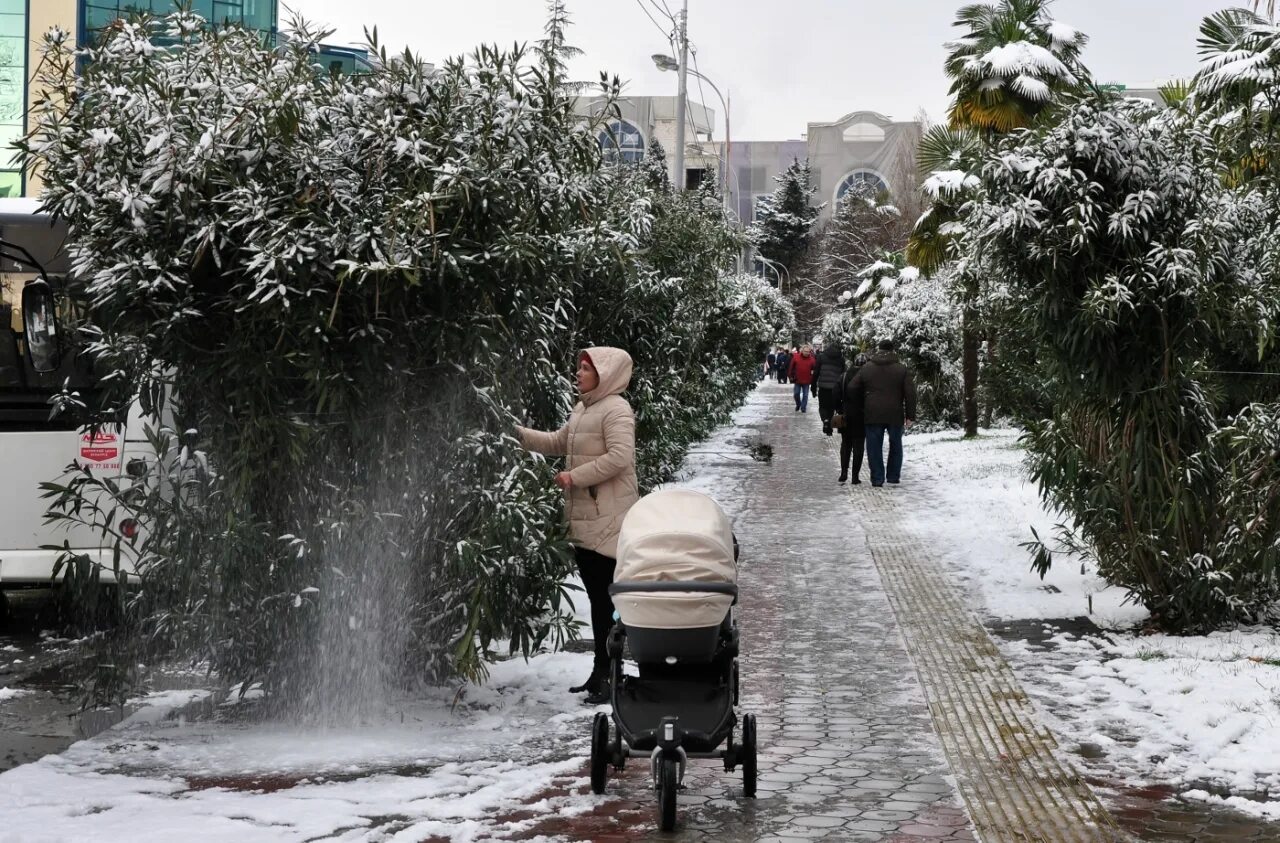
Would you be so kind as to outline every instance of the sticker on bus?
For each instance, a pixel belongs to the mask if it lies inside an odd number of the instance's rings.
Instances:
[[[99,468],[106,471],[119,471],[121,467],[121,456],[122,444],[117,434],[101,431],[91,434],[87,432],[80,435],[79,460],[80,467]]]

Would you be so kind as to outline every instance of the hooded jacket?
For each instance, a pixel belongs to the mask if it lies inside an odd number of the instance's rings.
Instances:
[[[837,345],[823,346],[822,351],[818,354],[814,378],[816,385],[819,389],[835,389],[841,381],[846,368],[843,352]]]
[[[864,411],[864,424],[871,425],[903,426],[905,419],[916,420],[916,391],[912,374],[894,352],[880,351],[871,356],[867,364],[861,368],[850,383],[849,398],[862,404]]]
[[[621,394],[629,385],[633,365],[629,354],[617,348],[596,347],[585,350],[599,374],[600,382],[594,390],[581,395],[566,424],[554,433],[516,427],[521,442],[529,450],[546,455],[567,457],[566,469],[574,482],[566,494],[566,514],[573,544],[616,559],[618,536],[624,516],[639,497],[635,463],[635,422],[631,407]]]

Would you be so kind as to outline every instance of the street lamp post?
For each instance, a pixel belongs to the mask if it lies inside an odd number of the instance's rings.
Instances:
[[[724,206],[731,211],[729,182],[731,163],[731,147],[730,98],[726,98],[711,79],[697,71],[686,67],[685,72],[701,80],[711,87],[724,108],[726,127],[725,151],[723,156],[724,168],[724,178],[721,186]],[[652,59],[659,70],[668,71],[679,70],[680,66],[676,60],[664,54],[653,54]],[[683,169],[683,147],[678,152],[678,166]],[[682,113],[679,125],[683,126],[685,115]]]
[[[677,99],[676,150],[675,168],[677,190],[682,191],[686,189],[684,161],[685,127],[687,113],[688,36],[687,32],[688,0],[684,0],[677,35],[679,40],[678,95]]]

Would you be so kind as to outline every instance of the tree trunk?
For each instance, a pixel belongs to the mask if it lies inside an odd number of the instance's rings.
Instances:
[[[965,437],[976,437],[978,433],[978,409],[977,394],[978,372],[978,336],[971,325],[972,314],[967,311],[963,314],[962,335],[963,403]]]
[[[992,394],[991,384],[984,379],[983,384],[987,391],[983,401],[982,412],[982,427],[989,429],[993,426],[994,418],[994,410],[996,402]],[[997,351],[997,342],[995,336],[987,336],[987,363],[989,368],[994,362]],[[988,376],[992,370],[988,368]]]

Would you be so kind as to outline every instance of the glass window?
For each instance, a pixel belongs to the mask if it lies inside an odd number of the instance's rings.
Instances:
[[[849,174],[841,182],[836,191],[835,199],[837,203],[852,189],[856,189],[861,193],[869,198],[873,198],[889,190],[887,183],[877,174],[868,170],[860,170]]]
[[[23,191],[23,177],[18,165],[12,160],[15,152],[12,146],[25,132],[27,44],[26,0],[0,0],[0,196],[9,197],[21,196]]]
[[[646,147],[645,140],[638,128],[626,120],[613,120],[599,133],[598,140],[607,160],[613,162],[637,163],[643,159]]]
[[[276,26],[276,0],[192,0],[191,9],[214,24],[219,25],[229,22],[242,24],[250,28],[274,34]],[[93,40],[101,29],[117,19],[138,11],[148,11],[158,16],[166,15],[177,9],[174,0],[81,0],[81,11],[83,26],[82,39],[87,42]]]
[[[879,125],[864,122],[852,124],[843,131],[843,139],[848,142],[883,142],[885,138],[885,132]]]
[[[24,4],[13,0],[3,0],[0,4],[0,37],[9,37],[25,39],[26,31]],[[16,6],[18,11],[10,11]]]

